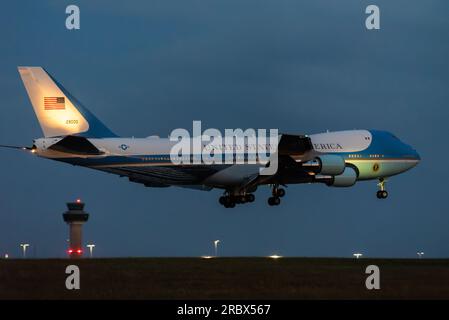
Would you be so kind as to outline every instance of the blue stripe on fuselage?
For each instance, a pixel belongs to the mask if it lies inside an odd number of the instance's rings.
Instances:
[[[54,160],[63,162],[75,165],[84,166],[97,166],[120,165],[147,164],[157,164],[168,165],[172,164],[170,154],[164,154],[160,155],[143,155],[121,156],[111,156],[91,158],[82,158],[78,157],[64,158],[51,158]],[[250,159],[254,159],[255,155],[250,154],[249,157]],[[230,165],[225,163],[224,156],[222,165]],[[199,159],[200,156],[195,155],[194,158]],[[203,163],[198,163],[201,165],[206,165]],[[245,160],[248,160],[248,157],[245,157]],[[189,165],[189,162],[184,164]]]

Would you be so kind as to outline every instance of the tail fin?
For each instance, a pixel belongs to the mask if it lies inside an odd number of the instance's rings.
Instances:
[[[110,130],[88,110],[59,83],[41,67],[18,67],[19,72],[45,137],[49,137],[73,135],[88,137],[102,138],[107,137],[116,137],[116,135]]]

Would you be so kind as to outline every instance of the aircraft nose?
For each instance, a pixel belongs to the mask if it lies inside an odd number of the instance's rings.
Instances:
[[[413,158],[418,162],[422,159],[421,158],[419,154],[416,149],[415,149],[411,146],[409,145],[410,152]]]
[[[414,148],[410,147],[411,151],[412,159],[413,157],[414,162],[413,166],[416,166],[421,160],[421,158],[419,154]]]
[[[421,159],[420,155],[419,154],[416,150],[414,150],[415,152],[415,156],[417,161],[419,162]]]

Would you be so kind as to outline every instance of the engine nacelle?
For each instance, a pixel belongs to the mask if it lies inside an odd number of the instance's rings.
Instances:
[[[357,173],[355,169],[351,167],[346,167],[343,173],[339,175],[332,177],[327,184],[328,186],[339,187],[348,187],[352,186],[356,183],[357,179]]]
[[[334,176],[341,175],[345,170],[345,163],[344,159],[340,156],[336,155],[323,155],[316,158],[319,164],[319,174],[324,175],[330,175]]]

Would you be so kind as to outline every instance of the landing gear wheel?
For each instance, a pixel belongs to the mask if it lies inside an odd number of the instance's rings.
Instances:
[[[388,192],[385,190],[378,190],[376,194],[377,198],[382,199],[386,199],[388,196]]]
[[[280,198],[285,196],[286,192],[285,193],[285,189],[279,187],[279,185],[273,185],[272,190],[272,196],[276,198]]]
[[[386,179],[384,178],[380,178],[379,181],[378,185],[379,189],[376,194],[377,198],[382,199],[384,199],[388,197],[388,193],[385,189]]]
[[[252,194],[248,194],[244,197],[246,197],[246,202],[247,202],[251,203],[255,201],[255,196]]]
[[[271,206],[275,206],[280,204],[280,198],[276,197],[272,197],[268,198],[268,204]]]
[[[229,196],[221,196],[219,199],[219,203],[223,205],[226,208],[231,208],[235,207],[236,202],[234,198]]]
[[[285,191],[283,188],[279,188],[277,191],[277,197],[284,197],[286,192]]]
[[[225,197],[225,201],[223,205],[224,205],[225,208],[234,208],[236,203],[231,197]]]

